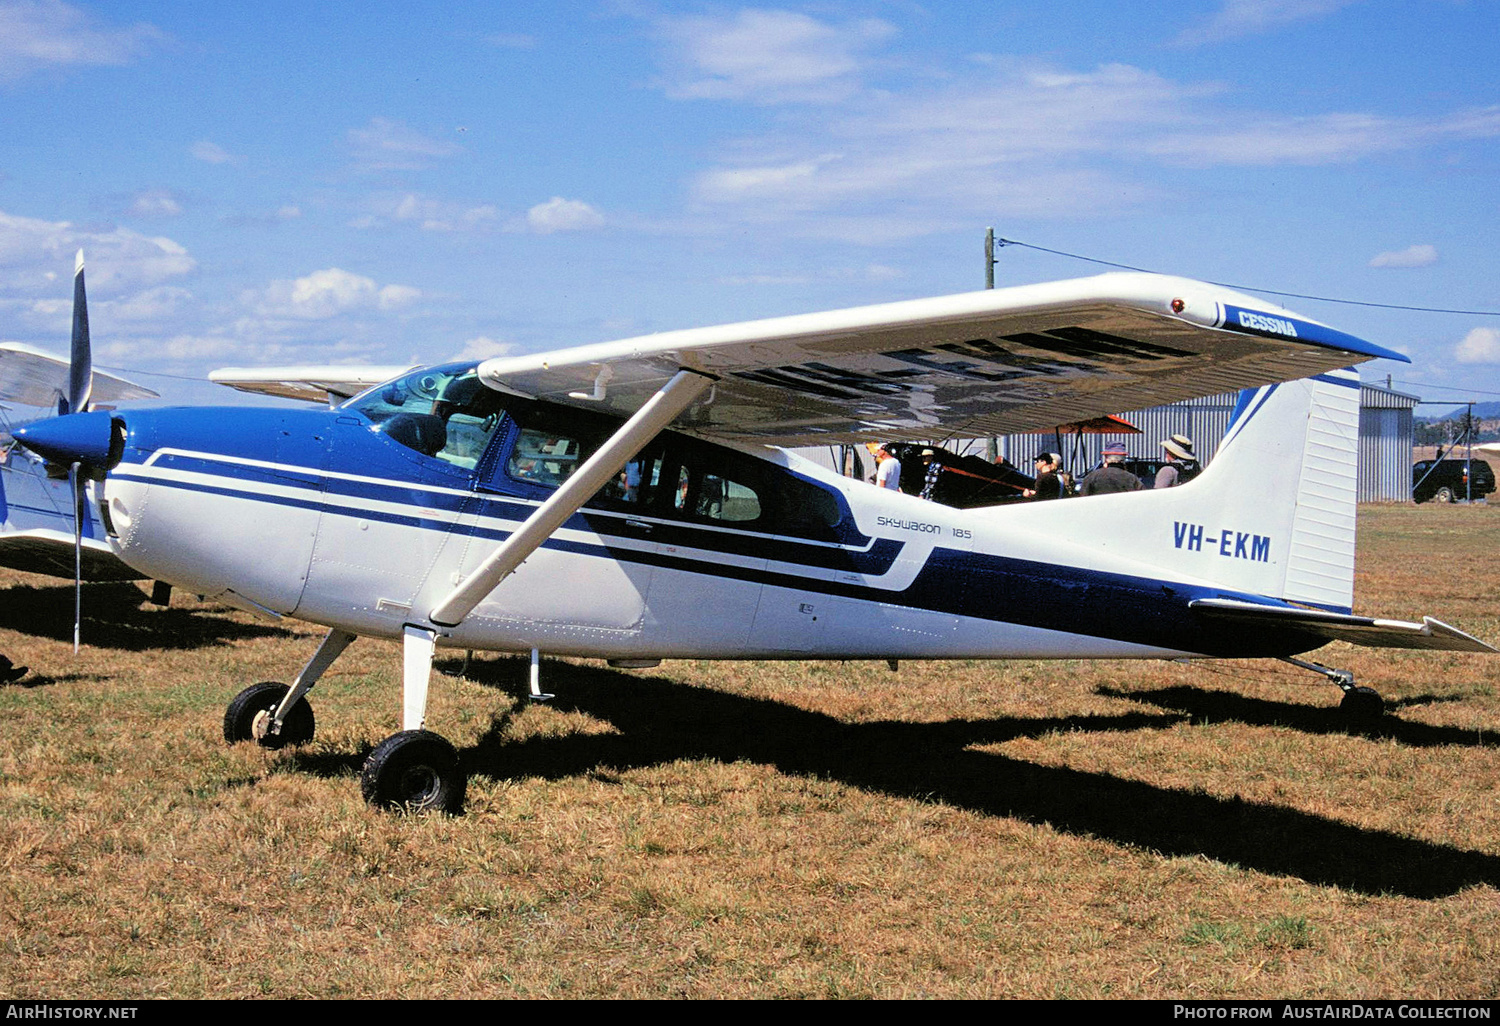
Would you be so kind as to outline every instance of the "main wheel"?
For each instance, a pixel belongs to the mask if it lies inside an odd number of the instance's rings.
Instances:
[[[1383,698],[1373,689],[1365,686],[1357,686],[1345,692],[1340,705],[1340,711],[1355,722],[1367,724],[1378,721],[1384,714]]]
[[[1455,500],[1455,492],[1448,486],[1442,486],[1435,492],[1433,497],[1436,501],[1444,503],[1453,503]]]
[[[315,731],[315,717],[312,709],[304,696],[289,712],[278,735],[267,733],[271,719],[290,689],[287,685],[276,682],[260,682],[244,689],[227,705],[223,726],[224,737],[230,744],[253,739],[262,747],[273,750],[289,745],[304,744],[313,738]]]
[[[462,811],[468,778],[461,768],[457,751],[445,738],[425,730],[410,730],[395,734],[381,742],[366,760],[361,777],[362,794],[366,801],[378,807],[404,809],[415,812],[440,811],[455,815]]]

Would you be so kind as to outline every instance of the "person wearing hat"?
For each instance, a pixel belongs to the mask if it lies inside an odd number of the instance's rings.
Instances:
[[[1058,474],[1061,457],[1059,453],[1044,451],[1037,455],[1034,462],[1036,477],[1033,489],[1023,489],[1023,496],[1030,500],[1047,500],[1065,497],[1067,492]]]
[[[899,490],[901,463],[893,454],[889,445],[882,445],[877,451],[878,467],[874,482],[880,487],[892,490]]]
[[[1126,456],[1126,445],[1121,442],[1110,442],[1103,448],[1104,464],[1086,475],[1079,486],[1079,494],[1084,496],[1141,490],[1143,486],[1139,479],[1122,466]]]
[[[921,452],[921,456],[925,469],[924,483],[920,494],[923,499],[934,501],[939,481],[944,471],[944,464],[936,458],[935,449],[925,448]]]
[[[1156,489],[1173,487],[1185,483],[1197,474],[1199,468],[1193,450],[1192,440],[1185,435],[1175,434],[1168,439],[1162,441],[1161,446],[1168,455],[1170,462],[1158,470],[1154,483]]]

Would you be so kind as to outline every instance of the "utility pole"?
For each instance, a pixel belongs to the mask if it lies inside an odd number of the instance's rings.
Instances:
[[[995,258],[994,253],[995,235],[993,226],[986,229],[985,244],[985,288],[991,291],[994,287],[994,276]],[[990,436],[986,441],[985,458],[992,464],[998,463],[1000,457],[999,440],[994,436]],[[1005,454],[1008,458],[1008,443]]]

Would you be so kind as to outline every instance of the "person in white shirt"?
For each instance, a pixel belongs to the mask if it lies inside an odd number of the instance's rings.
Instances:
[[[875,483],[880,487],[895,490],[899,490],[901,467],[900,461],[896,459],[886,446],[882,446],[877,452],[878,466]]]

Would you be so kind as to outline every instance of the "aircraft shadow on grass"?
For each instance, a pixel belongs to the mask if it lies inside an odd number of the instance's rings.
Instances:
[[[1203,856],[1244,868],[1373,895],[1394,894],[1431,900],[1474,885],[1500,886],[1500,857],[1338,822],[1298,810],[1193,792],[1168,789],[1105,774],[1038,765],[970,747],[1070,730],[1098,732],[1162,729],[1184,722],[1191,711],[1034,719],[1016,718],[928,723],[883,722],[851,724],[775,701],[738,696],[598,667],[548,663],[545,682],[558,693],[553,707],[604,719],[621,733],[502,741],[506,718],[500,718],[478,744],[460,752],[467,771],[497,778],[563,778],[605,770],[626,770],[686,759],[757,762],[784,773],[828,779],[898,798],[940,802],[988,815],[1003,816],[1177,856]],[[470,666],[468,679],[525,694],[526,661],[503,659]],[[329,775],[357,772],[364,752],[346,755],[294,755],[302,769]],[[1280,705],[1261,712],[1281,724],[1298,716]],[[1242,719],[1224,713],[1232,704],[1210,705],[1203,711],[1214,719]],[[1310,730],[1323,730],[1315,709],[1302,711]],[[1418,743],[1439,743],[1418,732]]]
[[[83,584],[84,644],[133,652],[154,649],[194,649],[254,638],[296,636],[284,628],[242,622],[209,610],[189,610],[151,606],[137,584],[127,583]],[[62,641],[72,640],[74,623],[74,595],[72,583],[55,586],[14,585],[0,590],[0,629]],[[33,664],[34,675],[40,668]]]
[[[1459,746],[1500,748],[1500,731],[1431,725],[1403,720],[1393,715],[1367,725],[1355,725],[1335,707],[1320,708],[1253,698],[1189,686],[1177,686],[1143,691],[1134,691],[1104,687],[1096,690],[1100,695],[1145,703],[1182,714],[1194,724],[1217,722],[1235,722],[1253,726],[1282,726],[1310,734],[1351,734],[1378,739],[1389,739],[1411,747]],[[1387,709],[1447,701],[1439,696],[1426,695],[1386,701]]]

